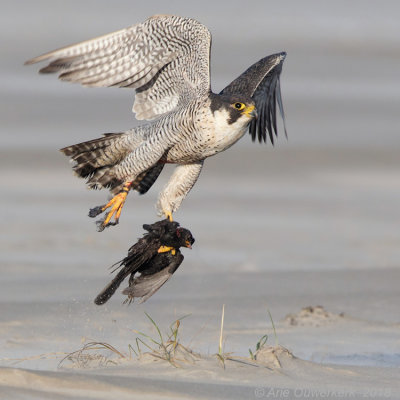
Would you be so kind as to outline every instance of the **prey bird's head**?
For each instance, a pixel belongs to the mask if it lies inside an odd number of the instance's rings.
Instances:
[[[180,226],[178,222],[166,219],[150,225],[143,225],[143,228],[149,231],[151,236],[158,239],[162,247],[170,247],[176,249],[183,247],[191,248],[195,240],[189,230]]]
[[[178,249],[181,247],[191,248],[195,240],[189,230],[181,227],[177,227],[170,230],[163,235],[160,239],[162,246],[172,247]]]
[[[192,246],[195,240],[192,235],[191,233],[188,229],[182,228],[181,227],[176,230],[176,236],[179,247],[183,247],[192,248]]]

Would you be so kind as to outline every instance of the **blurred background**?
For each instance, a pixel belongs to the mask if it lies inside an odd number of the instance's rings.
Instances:
[[[147,303],[155,314],[166,301],[171,309],[182,311],[182,300],[194,314],[218,313],[223,302],[248,311],[257,302],[266,300],[278,319],[300,306],[323,302],[332,309],[392,322],[400,320],[398,287],[393,279],[380,281],[387,271],[397,278],[400,256],[400,156],[400,3],[396,1],[251,1],[203,1],[198,4],[185,1],[21,1],[3,1],[0,19],[1,39],[1,138],[0,171],[2,178],[2,218],[0,307],[26,320],[45,311],[71,315],[59,325],[92,334],[93,321],[82,330],[82,322],[104,312],[110,320],[130,313],[143,319],[143,308],[121,309],[119,293],[104,309],[96,308],[91,301],[109,278],[107,267],[123,257],[142,232],[141,225],[157,220],[154,207],[157,196],[172,170],[167,170],[146,196],[129,195],[119,226],[99,233],[87,213],[90,207],[105,203],[107,191],[89,191],[72,173],[67,159],[57,149],[97,137],[103,133],[124,131],[138,124],[131,112],[134,94],[132,90],[110,89],[90,89],[58,81],[54,75],[37,75],[40,66],[23,66],[24,61],[39,54],[135,24],[154,14],[176,14],[195,18],[207,26],[214,35],[211,56],[212,89],[218,92],[258,59],[278,51],[288,52],[280,82],[287,120],[288,140],[283,135],[282,124],[276,145],[252,143],[248,135],[226,152],[207,160],[202,176],[174,218],[192,231],[197,240],[193,250],[185,252],[185,262],[172,281]],[[33,335],[49,333],[32,325]],[[73,314],[80,316],[79,322],[73,323]],[[382,306],[389,311],[382,318]],[[362,306],[373,298],[367,309]]]

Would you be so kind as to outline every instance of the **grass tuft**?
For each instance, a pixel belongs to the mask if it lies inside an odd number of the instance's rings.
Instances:
[[[136,351],[130,344],[130,348],[136,355],[139,359],[144,354],[141,349],[141,345],[145,346],[150,352],[149,354],[157,358],[167,361],[176,368],[180,366],[178,362],[183,362],[194,361],[195,357],[193,352],[184,346],[179,341],[179,329],[181,325],[181,320],[190,315],[186,315],[174,321],[169,327],[169,331],[165,339],[158,325],[150,315],[145,312],[146,317],[150,320],[151,324],[155,327],[158,337],[154,338],[147,334],[136,330],[133,331],[141,336],[135,339],[136,345]]]
[[[266,334],[259,339],[260,340],[256,343],[256,347],[254,353],[249,347],[249,352],[251,360],[255,360],[256,353],[260,350],[264,348],[267,343],[268,339],[268,335]],[[275,340],[275,346],[278,346],[279,344],[276,331],[275,325],[270,311],[268,307],[267,306],[267,311],[271,322],[274,334]]]
[[[59,362],[58,367],[60,368],[65,361],[69,361],[75,366],[79,368],[87,368],[91,367],[93,363],[97,366],[105,366],[111,364],[117,365],[119,363],[114,360],[108,355],[105,355],[98,351],[108,350],[113,354],[117,355],[119,359],[125,359],[128,357],[122,353],[113,346],[109,344],[104,342],[100,342],[92,341],[84,344],[82,348],[76,351],[72,352],[68,354]],[[92,352],[97,351],[94,353]]]
[[[180,331],[182,324],[182,320],[190,315],[189,314],[177,319],[171,323],[166,331],[162,331],[156,321],[146,312],[145,314],[155,331],[152,335],[136,330],[132,330],[138,335],[135,339],[134,345],[128,344],[128,352],[122,352],[109,343],[91,340],[86,343],[78,350],[68,353],[51,353],[19,359],[1,359],[10,362],[17,363],[34,359],[55,357],[59,359],[61,355],[63,357],[57,366],[61,367],[68,362],[70,363],[69,367],[76,368],[93,368],[119,364],[125,360],[131,360],[135,358],[139,360],[145,355],[158,359],[166,361],[176,368],[181,367],[180,363],[183,362],[192,364],[200,358],[200,355],[195,353],[180,343]],[[225,370],[227,361],[238,362],[248,365],[257,366],[257,353],[266,347],[269,339],[269,334],[264,334],[257,342],[254,350],[249,348],[250,359],[245,357],[233,357],[231,353],[224,352],[225,339],[224,334],[225,304],[223,304],[222,309],[219,333],[218,351],[215,355]],[[267,308],[268,315],[273,329],[275,340],[275,346],[279,346],[275,325],[270,310]]]
[[[164,335],[158,325],[150,315],[146,312],[144,313],[156,330],[157,336],[153,337],[143,332],[132,330],[140,336],[135,338],[135,345],[128,344],[129,353],[125,354],[117,349],[109,343],[93,341],[84,344],[82,348],[73,352],[69,353],[60,361],[58,366],[60,367],[67,361],[71,362],[73,367],[82,368],[97,367],[120,363],[122,359],[131,360],[134,353],[138,360],[145,354],[149,354],[154,357],[167,361],[175,367],[179,367],[179,362],[194,361],[196,357],[194,353],[179,342],[179,329],[181,325],[181,321],[189,315],[186,315],[174,321],[169,327],[169,332]],[[108,354],[104,354],[105,349]]]

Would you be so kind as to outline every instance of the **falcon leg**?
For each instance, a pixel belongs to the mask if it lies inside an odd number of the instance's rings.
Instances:
[[[172,222],[173,222],[172,212],[168,211],[164,211],[164,214],[169,221]]]
[[[93,208],[89,212],[89,217],[95,217],[110,208],[112,209],[108,213],[103,220],[97,221],[98,227],[99,232],[103,231],[106,227],[111,226],[117,225],[125,202],[130,189],[131,183],[129,183],[124,185],[123,189],[110,200],[107,204]],[[114,216],[114,220],[112,223],[111,220]]]
[[[175,169],[167,184],[161,192],[158,199],[157,208],[160,215],[165,215],[167,219],[172,222],[172,213],[176,211],[197,180],[203,165],[203,160],[188,164],[179,164]]]

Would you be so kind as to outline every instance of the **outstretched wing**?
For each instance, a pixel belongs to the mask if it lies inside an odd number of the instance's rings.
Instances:
[[[283,62],[286,56],[285,52],[280,53],[268,56],[255,63],[236,79],[223,89],[222,94],[242,94],[252,97],[255,102],[258,116],[250,122],[249,131],[254,142],[257,136],[260,142],[266,142],[267,133],[273,145],[274,138],[277,134],[276,105],[278,105],[283,122],[285,134],[287,136],[283,106],[280,85],[280,77]]]
[[[154,119],[159,115],[170,111],[196,96],[207,94],[210,88],[209,69],[209,59],[211,36],[207,28],[195,20],[176,16],[158,15],[150,18],[140,24],[96,38],[50,52],[27,61],[26,64],[31,64],[46,60],[50,61],[49,65],[41,69],[40,73],[49,73],[60,72],[59,79],[93,87],[106,87],[110,86],[135,88],[137,92],[133,108],[137,119]]]

